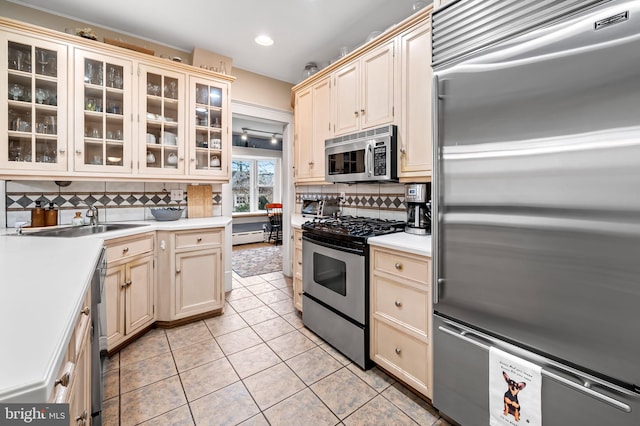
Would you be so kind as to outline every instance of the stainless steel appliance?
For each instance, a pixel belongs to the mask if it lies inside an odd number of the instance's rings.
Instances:
[[[310,199],[303,199],[303,202],[301,212],[302,216],[310,218],[314,217],[319,218],[335,216],[334,215],[341,210],[337,199],[330,199],[328,198],[324,199],[312,198]]]
[[[325,140],[325,179],[329,182],[372,182],[397,181],[397,127],[392,125],[382,127]]]
[[[405,201],[407,205],[407,224],[405,228],[405,232],[418,235],[426,235],[431,233],[431,214],[430,185],[425,183],[414,183],[405,185]]]
[[[92,299],[91,318],[92,322],[91,343],[91,392],[92,424],[98,426],[102,425],[102,402],[104,398],[103,371],[104,364],[106,361],[106,349],[103,351],[101,347],[101,339],[106,340],[106,322],[104,325],[101,320],[101,310],[105,308],[106,299],[103,297],[104,291],[104,283],[106,275],[107,266],[106,259],[106,250],[103,248],[92,277],[91,285]]]
[[[303,224],[303,323],[317,334],[363,369],[370,368],[372,364],[369,358],[369,288],[368,271],[369,267],[367,238],[402,231],[405,222],[390,221],[360,217],[343,216],[339,218],[314,220]]]
[[[434,406],[462,425],[489,425],[489,348],[495,347],[542,367],[541,414],[544,425],[640,425],[640,339],[637,332],[640,321],[640,101],[640,1],[555,1],[523,0],[485,1],[459,0],[433,13],[434,117],[435,208],[434,235]]]

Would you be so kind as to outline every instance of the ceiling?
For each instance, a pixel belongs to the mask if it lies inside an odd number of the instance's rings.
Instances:
[[[294,84],[302,80],[305,63],[316,62],[321,68],[339,57],[340,48],[345,45],[350,51],[361,45],[373,31],[383,31],[412,14],[414,3],[432,3],[409,0],[148,0],[120,0],[98,1],[76,0],[8,0],[16,3],[159,43],[190,53],[197,47],[233,58],[233,66]],[[256,44],[253,39],[259,34],[268,34],[276,42],[268,48]]]

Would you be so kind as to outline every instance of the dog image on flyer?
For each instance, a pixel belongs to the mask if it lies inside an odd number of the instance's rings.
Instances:
[[[510,414],[514,416],[516,422],[520,420],[520,410],[521,408],[518,399],[517,394],[526,387],[526,383],[522,382],[515,382],[514,380],[510,379],[506,372],[503,371],[503,376],[508,386],[508,390],[504,393],[504,415],[506,416]]]

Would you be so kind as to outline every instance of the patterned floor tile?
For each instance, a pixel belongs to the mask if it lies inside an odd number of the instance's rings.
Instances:
[[[349,370],[344,367],[334,373],[312,385],[311,389],[331,410],[335,414],[341,419],[343,419],[361,407],[377,395],[377,392]]]
[[[245,288],[252,292],[252,293],[256,295],[276,290],[276,286],[275,288],[272,284],[265,282],[261,283],[251,285],[247,285]]]
[[[324,343],[324,341],[312,331],[305,327],[303,327],[298,329],[299,332],[303,334],[308,338],[318,345]]]
[[[269,424],[263,414],[257,414],[257,415],[239,424],[241,426],[269,426]]]
[[[173,376],[169,378],[121,395],[121,409],[120,418],[122,426],[134,425],[168,412],[187,403],[186,398],[178,376]]]
[[[289,322],[291,325],[297,329],[303,327],[304,325],[302,321],[302,319],[301,314],[297,311],[296,311],[294,307],[294,310],[290,313],[282,315],[281,314],[282,318]]]
[[[272,281],[285,278],[282,272],[270,272],[272,273],[263,274],[259,275],[263,280],[271,282]]]
[[[262,306],[257,308],[246,311],[239,313],[239,314],[249,325],[253,325],[278,317],[278,314],[267,306]]]
[[[281,401],[299,391],[305,388],[304,384],[283,362],[277,365],[262,371],[243,380],[247,388],[260,408],[263,410]]]
[[[396,426],[407,425],[415,426],[415,422],[394,405],[383,397],[379,395],[364,406],[356,411],[350,416],[343,420],[343,423],[348,426],[373,425],[392,425]]]
[[[120,387],[122,394],[162,380],[177,374],[175,364],[171,353],[166,353],[157,356],[123,366],[120,371]]]
[[[281,289],[291,285],[289,281],[283,277],[281,275],[281,277],[277,279],[269,280],[269,283],[275,287]]]
[[[240,378],[244,378],[277,364],[282,361],[280,359],[266,344],[263,343],[258,345],[233,354],[228,357],[229,362],[231,363]]]
[[[261,301],[267,305],[280,301],[285,300],[289,300],[291,297],[284,292],[280,290],[274,290],[264,293],[258,294],[257,296]]]
[[[226,300],[231,301],[253,296],[254,295],[250,291],[243,287],[239,287],[241,288],[234,288],[233,290],[226,293],[225,298]]]
[[[214,338],[206,326],[203,321],[197,321],[189,324],[167,330],[167,337],[172,350],[175,350],[182,347],[191,345],[197,342],[208,340]]]
[[[197,425],[235,425],[251,418],[260,412],[254,401],[242,382],[236,382],[190,403],[190,406]]]
[[[419,424],[425,426],[431,426],[437,421],[439,417],[435,410],[425,401],[416,395],[398,382],[388,388],[383,392],[381,394],[408,415]]]
[[[296,330],[292,332],[276,338],[267,342],[273,351],[284,360],[286,360],[294,356],[304,352],[317,346],[317,345]]]
[[[224,353],[215,340],[211,339],[189,346],[185,346],[173,351],[174,360],[178,370],[180,372],[193,368],[224,357]]]
[[[170,349],[166,335],[164,330],[160,329],[154,329],[149,331],[143,336],[134,341],[119,352],[120,364],[121,367],[125,365],[161,354],[170,352]]]
[[[188,400],[190,402],[224,387],[239,380],[239,379],[226,357],[181,373],[179,374]]]
[[[151,419],[140,424],[144,426],[193,426],[194,424],[188,404],[182,406],[177,408],[157,417]]]
[[[320,344],[319,343],[319,347],[324,350],[328,353],[344,366],[351,364],[351,361],[346,357],[330,345],[325,342],[324,342]]]
[[[256,345],[262,343],[262,339],[250,328],[244,328],[218,337],[217,336],[216,340],[225,354],[229,355]]]
[[[280,317],[278,317],[253,325],[252,328],[263,340],[267,341],[280,336],[291,332],[295,330],[289,323]]]
[[[212,335],[215,337],[248,327],[248,325],[238,314],[226,313],[223,315],[204,320]]]
[[[264,413],[271,425],[289,425],[293,426],[302,425],[309,425],[320,426],[324,425],[331,426],[336,425],[340,420],[307,388],[276,405],[266,410]]]
[[[269,307],[280,315],[285,315],[296,312],[296,308],[293,306],[293,302],[289,299],[269,304]]]
[[[378,392],[381,392],[393,384],[396,381],[377,367],[364,371],[361,368],[354,364],[350,364],[346,367],[372,387]]]
[[[265,306],[263,302],[254,295],[252,294],[251,296],[235,300],[229,301],[229,303],[233,308],[236,312],[241,313],[248,310],[255,309],[255,308]]]
[[[326,352],[317,347],[287,360],[286,363],[307,385],[311,384],[344,367]]]
[[[258,284],[266,283],[266,282],[262,277],[258,276],[252,276],[250,277],[240,278],[239,280],[245,287]]]

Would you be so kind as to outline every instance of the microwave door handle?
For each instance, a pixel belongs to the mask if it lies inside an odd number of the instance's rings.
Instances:
[[[365,170],[367,173],[368,177],[371,177],[373,168],[372,165],[372,161],[371,157],[372,157],[371,153],[372,149],[372,145],[369,143],[365,152]]]

